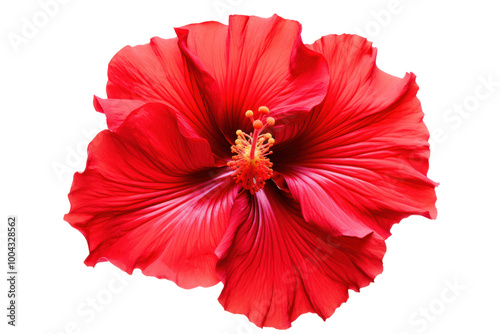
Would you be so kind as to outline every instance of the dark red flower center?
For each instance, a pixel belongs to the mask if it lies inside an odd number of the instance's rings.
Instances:
[[[254,119],[254,114],[252,110],[248,110],[245,115],[253,123],[254,132],[249,135],[240,130],[236,131],[237,138],[231,148],[232,153],[236,153],[232,156],[233,161],[228,161],[228,166],[234,170],[233,177],[237,183],[241,183],[244,188],[254,194],[264,187],[265,181],[273,176],[272,164],[267,156],[273,153],[270,149],[275,142],[270,133],[263,132],[275,124],[274,118],[268,117],[269,109],[263,106],[258,109],[258,119]],[[265,125],[263,122],[265,117]]]

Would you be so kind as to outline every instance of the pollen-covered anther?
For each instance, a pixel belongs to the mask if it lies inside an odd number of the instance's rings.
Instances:
[[[232,158],[233,160],[228,162],[228,166],[234,170],[233,177],[237,183],[241,183],[244,188],[254,194],[260,190],[265,186],[265,181],[273,176],[272,164],[267,156],[271,154],[270,148],[274,145],[275,140],[270,133],[262,133],[268,128],[274,126],[275,122],[274,118],[270,117],[254,120],[254,114],[252,110],[247,110],[244,115],[252,122],[254,131],[249,135],[240,130],[236,131],[237,138],[235,141],[235,145],[231,146],[231,152],[235,154]],[[270,110],[266,107],[260,107],[258,110],[258,117],[268,115]]]

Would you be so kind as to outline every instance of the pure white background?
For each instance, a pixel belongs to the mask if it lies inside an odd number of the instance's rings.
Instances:
[[[214,333],[221,334],[278,333],[273,329],[262,330],[247,322],[246,317],[225,312],[216,299],[223,285],[205,289],[183,290],[171,282],[143,276],[138,270],[129,278],[107,263],[89,269],[82,263],[88,252],[85,238],[62,219],[69,207],[67,196],[74,172],[84,169],[86,144],[102,127],[103,116],[93,110],[92,95],[105,97],[107,63],[125,45],[145,44],[152,36],[174,37],[174,27],[209,20],[227,22],[229,13],[251,14],[268,17],[275,13],[303,24],[303,41],[309,43],[326,34],[357,33],[369,38],[378,49],[378,67],[401,78],[407,71],[415,72],[420,88],[419,95],[433,142],[429,176],[438,183],[438,220],[432,221],[419,217],[408,218],[393,229],[384,263],[384,272],[368,287],[355,294],[324,323],[317,315],[307,314],[295,321],[288,333],[358,333],[391,334],[442,333],[500,333],[499,243],[500,135],[500,26],[498,2],[493,0],[457,1],[406,0],[320,1],[260,0],[134,1],[61,0],[56,11],[45,21],[41,3],[35,0],[1,1],[0,8],[1,145],[0,258],[1,333]],[[6,324],[6,221],[9,214],[17,214],[19,221],[19,294],[18,327],[12,328]],[[40,27],[16,47],[9,39],[22,34],[27,21]],[[460,285],[453,292],[448,285]]]

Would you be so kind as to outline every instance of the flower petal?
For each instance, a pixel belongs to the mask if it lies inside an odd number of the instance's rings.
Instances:
[[[224,82],[227,69],[227,50],[228,26],[218,22],[210,21],[201,23],[193,24],[177,28],[175,30],[179,40],[179,47],[186,56],[186,59],[193,61],[191,69],[205,70],[215,79],[217,83]]]
[[[94,106],[97,112],[101,112],[105,114],[108,127],[110,130],[115,131],[124,121],[131,112],[137,109],[145,104],[145,102],[136,100],[116,99],[102,99],[94,95]]]
[[[273,148],[275,168],[285,179],[293,196],[299,201],[306,219],[325,224],[329,223],[342,234],[357,236],[360,230],[364,235],[366,226],[386,239],[390,234],[391,226],[407,216],[416,214],[431,218],[436,218],[435,200],[435,183],[426,177],[429,155],[428,132],[423,120],[423,113],[417,95],[418,88],[413,74],[408,74],[402,79],[391,76],[378,69],[375,64],[376,53],[369,42],[357,35],[326,36],[313,45],[313,49],[323,54],[329,62],[331,82],[328,93],[323,103],[311,112],[301,128],[295,126],[276,136],[278,144]],[[280,138],[284,140],[280,147]]]
[[[210,103],[220,100],[217,89],[209,90],[206,86],[215,81],[209,77],[201,79],[192,75],[184,58],[179,49],[177,38],[169,39],[154,37],[149,44],[132,47],[128,46],[119,51],[110,62],[108,72],[107,96],[111,99],[122,99],[164,103],[176,111],[180,122],[180,126],[192,135],[196,134],[208,140],[214,153],[221,157],[228,157],[228,143],[222,135],[216,124],[212,110],[217,108]],[[213,95],[207,96],[203,95],[208,91]],[[203,75],[207,76],[205,70]]]
[[[298,203],[276,188],[268,186],[251,197],[246,191],[238,195],[231,216],[231,223],[223,240],[215,252],[222,258],[216,266],[224,286],[219,300],[226,310],[234,313],[243,314],[259,327],[269,326],[286,330],[299,315],[308,312],[315,312],[325,320],[348,298],[348,288],[357,291],[371,282],[382,270],[382,258],[385,252],[385,243],[378,235],[371,233],[362,238],[339,236],[334,236],[327,231],[314,224],[309,223],[302,217]]]
[[[232,139],[236,130],[241,129],[245,131],[251,130],[251,124],[244,116],[245,111],[251,109],[255,111],[259,107],[264,105],[271,109],[273,117],[278,121],[277,125],[283,124],[283,119],[290,123],[301,114],[308,111],[323,100],[328,84],[328,71],[324,58],[319,54],[309,49],[302,43],[300,35],[301,27],[298,22],[284,19],[276,15],[270,18],[263,18],[248,16],[230,15],[228,30],[210,23],[187,26],[177,29],[180,48],[195,66],[201,66],[209,71],[217,81],[222,95],[221,109],[218,116],[219,127]],[[212,27],[207,39],[204,34],[208,26]]]
[[[130,274],[137,267],[146,275],[169,279],[185,288],[214,285],[219,281],[215,271],[215,266],[218,259],[213,252],[227,229],[230,212],[238,189],[234,184],[227,168],[214,168],[214,160],[207,141],[197,138],[185,137],[178,128],[176,114],[161,104],[149,103],[131,113],[115,132],[103,131],[89,145],[89,156],[86,169],[83,173],[76,173],[70,194],[71,210],[64,218],[87,237],[90,253],[85,262],[89,267],[106,260]]]

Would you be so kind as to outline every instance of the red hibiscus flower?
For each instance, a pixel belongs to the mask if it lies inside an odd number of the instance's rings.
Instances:
[[[69,197],[72,209],[64,218],[87,238],[90,253],[85,262],[90,267],[101,261],[108,261],[130,274],[137,267],[146,275],[172,280],[182,288],[207,287],[222,281],[224,286],[218,301],[230,312],[244,314],[256,325],[285,329],[302,313],[313,312],[325,320],[347,299],[349,288],[356,291],[372,282],[381,271],[386,239],[393,224],[412,214],[435,218],[435,183],[426,177],[429,153],[428,132],[422,120],[423,114],[416,95],[418,88],[413,73],[400,79],[383,72],[375,66],[376,51],[366,39],[353,35],[328,35],[311,45],[302,44],[300,23],[275,16],[269,18],[231,16],[228,26],[215,22],[195,24],[176,29],[177,38],[167,39],[153,38],[149,44],[122,49],[109,64],[107,91],[108,99],[94,99],[96,110],[106,114],[109,129],[99,133],[89,146],[87,166],[83,173],[76,173]]]

